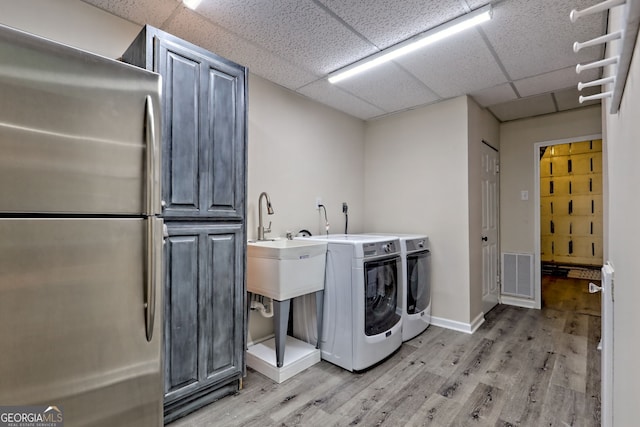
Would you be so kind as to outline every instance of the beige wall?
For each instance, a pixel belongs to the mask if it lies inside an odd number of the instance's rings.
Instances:
[[[9,26],[104,56],[112,58],[119,58],[142,28],[138,25],[124,20],[78,0],[3,0],[0,11],[0,23]]]
[[[465,96],[367,123],[365,154],[365,229],[370,232],[422,233],[429,235],[432,253],[432,279],[433,317],[469,325],[482,310],[481,283],[471,277],[480,277],[481,265],[480,260],[480,188],[478,183],[481,139],[498,141],[498,122]],[[477,242],[469,237],[478,235]]]
[[[344,215],[342,211],[342,202],[347,202],[349,207],[349,232],[362,232],[364,183],[364,122],[304,98],[252,74],[249,83],[248,142],[248,238],[257,238],[258,198],[262,190],[269,193],[275,213],[271,216],[264,215],[265,222],[272,221],[272,233],[266,236],[284,236],[287,231],[297,232],[301,229],[308,229],[313,235],[325,233],[324,213],[315,208],[316,196],[320,196],[327,209],[330,233],[344,233]]]
[[[534,144],[540,142],[559,140],[601,133],[601,106],[591,106],[575,110],[503,123],[500,128],[500,149],[501,168],[500,172],[501,222],[501,252],[535,253],[535,225],[534,220],[536,201],[534,195],[535,182],[534,173]],[[529,200],[525,201],[520,200],[520,193],[523,189],[529,191]]]
[[[613,263],[615,271],[614,306],[614,334],[613,413],[615,426],[637,425],[637,408],[640,397],[640,366],[638,362],[640,355],[640,311],[637,307],[640,303],[640,250],[638,244],[640,233],[639,213],[640,209],[640,170],[638,166],[640,158],[640,125],[640,39],[635,44],[632,62],[621,105],[618,114],[609,114],[609,105],[607,101],[603,115],[605,122],[605,144],[608,181],[604,183],[608,188],[608,205],[605,218],[608,240],[606,257]],[[610,20],[611,32],[618,28],[618,22]],[[614,20],[617,14],[612,14]]]
[[[272,233],[266,237],[284,236],[287,230],[296,233],[301,229],[308,229],[314,235],[325,232],[324,214],[314,208],[316,196],[320,196],[327,210],[331,233],[344,233],[344,215],[342,211],[342,202],[347,202],[349,207],[349,232],[362,232],[364,209],[363,199],[364,189],[364,122],[304,98],[251,74],[249,84],[248,169],[247,216],[249,238],[257,238],[257,206],[259,195],[263,190],[269,194],[275,214],[268,217],[264,211],[263,219],[266,225],[272,220]],[[272,321],[253,313],[249,326],[250,340],[257,340],[272,333]]]

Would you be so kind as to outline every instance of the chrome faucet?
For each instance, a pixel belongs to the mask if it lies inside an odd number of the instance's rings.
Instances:
[[[259,215],[258,236],[258,241],[265,241],[264,234],[271,232],[271,222],[270,220],[269,225],[266,229],[263,225],[263,221],[262,202],[263,197],[266,198],[266,203],[267,211],[268,215],[273,215],[274,212],[271,204],[269,196],[266,192],[262,192],[259,197],[258,204]]]

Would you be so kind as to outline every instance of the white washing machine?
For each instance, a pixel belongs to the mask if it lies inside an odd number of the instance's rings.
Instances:
[[[336,235],[304,237],[300,239],[311,239],[328,242],[322,322],[322,336],[320,342],[321,358],[350,371],[363,370],[381,361],[398,349],[402,343],[402,314],[397,300],[402,281],[402,264],[399,240],[390,236]],[[293,302],[293,334],[297,338],[317,346],[315,300],[304,295]]]
[[[399,296],[399,304],[402,308],[402,341],[408,341],[421,333],[430,325],[431,319],[431,257],[428,236],[419,234],[394,234],[380,233],[375,236],[391,236],[399,238],[403,268],[403,278]],[[375,235],[371,233],[366,235]]]

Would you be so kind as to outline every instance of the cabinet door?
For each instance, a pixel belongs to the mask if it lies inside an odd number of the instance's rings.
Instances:
[[[163,188],[164,212],[166,217],[243,219],[246,157],[245,116],[245,68],[184,43],[154,36],[154,48],[158,60],[156,69],[163,77],[164,110],[163,115]]]
[[[239,378],[243,372],[244,354],[244,230],[242,225],[204,225],[179,223],[168,225],[168,236],[165,247],[166,264],[165,287],[165,405],[204,389],[221,383],[231,378]]]

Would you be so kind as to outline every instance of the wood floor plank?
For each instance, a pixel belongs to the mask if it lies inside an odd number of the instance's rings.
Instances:
[[[370,387],[372,383],[384,373],[388,371],[390,364],[400,364],[415,352],[415,347],[403,346],[400,350],[393,355],[392,358],[382,363],[363,373],[350,373],[343,370],[345,377],[342,383],[322,397],[321,408],[328,413],[333,413],[337,411],[344,405],[361,392]],[[416,359],[412,357],[412,358],[406,361],[407,365]],[[328,362],[320,362],[324,365]]]
[[[353,424],[358,424],[370,413],[377,413],[381,411],[386,402],[401,394],[406,384],[412,382],[422,371],[419,367],[416,368],[415,361],[410,356],[401,363],[393,365],[387,365],[386,372],[382,372],[378,377],[374,377],[372,382],[338,409],[338,411],[344,418],[351,419]]]
[[[601,401],[600,397],[601,387],[601,352],[597,348],[599,342],[601,337],[601,318],[597,316],[589,316],[589,328],[587,344],[587,364],[586,389],[585,394],[588,401],[588,405],[587,409],[588,417],[594,419],[600,426],[601,412]]]
[[[515,385],[519,373],[525,360],[518,356],[525,353],[525,344],[517,342],[507,342],[505,346],[498,352],[487,367],[484,373],[478,375],[479,382],[508,390]]]
[[[450,427],[481,426],[493,426],[497,421],[505,402],[504,397],[504,391],[498,388],[481,383],[479,383],[467,401],[462,407],[458,413],[457,417],[451,422]]]
[[[374,425],[379,426],[402,426],[407,424],[417,409],[421,407],[425,400],[437,390],[445,380],[445,378],[424,370],[403,386],[397,393],[393,393],[379,409],[375,411],[370,411],[357,417],[350,424]]]
[[[567,315],[567,319],[564,330],[563,332],[567,334],[587,337],[588,333],[588,329],[589,315],[572,312]]]
[[[457,399],[463,402],[470,395],[477,386],[477,379],[472,375],[477,374],[481,375],[486,373],[487,367],[490,363],[495,352],[500,351],[495,349],[502,346],[497,344],[492,340],[483,338],[477,345],[465,354],[464,358],[456,370],[440,388],[437,392],[445,397]]]
[[[588,418],[586,398],[584,394],[555,385],[551,385],[544,401],[542,414],[539,425],[564,427],[567,426],[590,427],[600,426],[600,422],[592,418]]]
[[[564,333],[554,332],[555,347],[557,356],[557,362],[554,368],[552,378],[552,383],[570,389],[583,393],[586,392],[587,362],[587,345],[588,341],[586,336],[578,336]]]
[[[511,423],[513,425],[524,425],[537,426],[539,421],[542,410],[543,400],[549,386],[551,376],[556,360],[556,354],[542,351],[530,348],[525,356],[523,367],[519,373],[516,381],[516,385],[509,390],[510,391],[499,418],[501,422]]]
[[[250,368],[244,382],[244,389],[170,424],[171,427],[355,426],[426,426],[439,427],[462,426],[597,426],[600,422],[600,352],[595,348],[600,339],[599,307],[584,291],[584,283],[556,278],[544,283],[544,305],[542,311],[499,305],[489,312],[483,325],[472,335],[433,326],[403,346],[388,359],[364,372],[352,373],[323,361],[278,385]]]
[[[451,422],[457,415],[463,405],[461,402],[447,398],[435,392],[429,397],[410,419],[407,423],[408,427],[428,426],[431,427],[442,427],[449,426]]]

